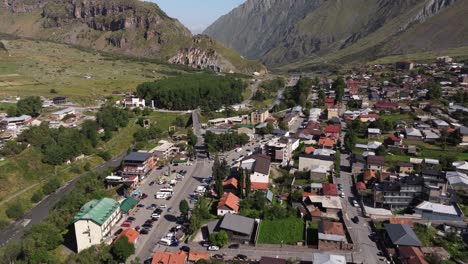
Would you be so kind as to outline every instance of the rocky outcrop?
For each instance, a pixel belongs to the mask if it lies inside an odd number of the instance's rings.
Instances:
[[[440,47],[453,48],[468,45],[468,38],[463,38],[468,32],[468,17],[455,9],[465,10],[468,5],[468,1],[456,0],[309,0],[247,0],[245,3],[220,18],[203,32],[225,45],[233,48],[248,58],[259,59],[266,64],[275,67],[293,63],[297,65],[304,61],[316,61],[324,64],[329,63],[328,57],[333,58],[338,64],[347,61],[375,59],[379,56],[397,55],[406,53],[414,50],[409,40],[417,43],[417,47],[425,51],[436,50]],[[436,44],[429,32],[439,35],[443,45]],[[405,38],[401,36],[409,30],[422,39],[416,39],[410,36]],[[454,14],[453,19],[443,14],[448,10]],[[440,19],[433,18],[444,16],[445,23]],[[393,43],[395,47],[389,47],[386,43]],[[437,19],[437,27],[431,24]]]
[[[137,0],[0,0],[0,32],[51,40],[77,45],[84,46],[106,51],[119,52],[132,55],[158,58],[200,69],[213,69],[219,71],[231,70],[238,71],[245,71],[242,60],[231,63],[228,57],[223,55],[226,51],[230,56],[233,52],[212,43],[204,46],[198,44],[197,37],[193,37],[189,30],[177,20],[169,17],[154,3]],[[34,25],[21,22],[15,23],[16,18],[20,21],[34,21]],[[14,15],[2,20],[2,14],[8,15],[14,13]],[[256,68],[262,68],[261,64],[257,63]],[[33,19],[25,18],[33,15]]]

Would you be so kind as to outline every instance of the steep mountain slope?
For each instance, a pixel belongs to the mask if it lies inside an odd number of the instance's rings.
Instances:
[[[249,72],[263,69],[260,64],[242,59],[238,54],[235,61],[230,61],[226,54],[214,40],[207,41],[210,45],[199,46],[199,37],[193,37],[189,31],[178,21],[166,15],[156,4],[134,0],[1,0],[0,5],[0,32],[82,46],[94,48],[100,50],[123,53],[136,56],[155,57],[201,69],[209,68],[222,71],[240,71]]]
[[[267,64],[276,66],[294,63],[294,68],[309,64],[338,63],[363,61],[384,56],[402,54],[413,52],[449,49],[468,45],[468,18],[467,14],[468,2],[461,0],[311,0],[307,1],[285,0],[248,0],[247,2],[221,18],[204,32],[226,45],[232,47],[250,58],[260,59]],[[263,45],[267,41],[271,46]],[[300,15],[296,10],[300,10]]]

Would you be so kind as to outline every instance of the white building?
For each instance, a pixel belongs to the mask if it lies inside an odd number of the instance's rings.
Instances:
[[[171,155],[172,151],[176,148],[174,148],[174,144],[170,142],[164,140],[160,140],[158,143],[158,145],[150,151],[152,153],[157,157],[161,159],[168,159]]]
[[[113,199],[107,198],[103,198],[99,200],[92,200],[84,205],[74,218],[74,222],[77,250],[79,252],[94,245],[97,245],[105,241],[105,237],[109,235],[113,226],[119,221],[121,217],[120,204]]]
[[[57,121],[62,120],[65,116],[70,115],[76,115],[76,109],[72,107],[69,107],[55,112],[51,114],[51,119],[55,121]]]
[[[138,108],[139,107],[144,108],[146,105],[145,100],[140,98],[129,97],[122,100],[121,103],[124,107],[134,108]]]

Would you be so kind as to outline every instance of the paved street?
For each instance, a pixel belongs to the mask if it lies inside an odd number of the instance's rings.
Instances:
[[[145,206],[140,208],[131,215],[137,219],[131,227],[142,226],[146,220],[151,218],[152,210],[147,210],[146,206],[153,204],[161,205],[166,204],[167,208],[165,208],[159,220],[153,223],[153,227],[148,235],[141,235],[137,244],[135,257],[139,257],[141,261],[151,257],[156,250],[160,250],[164,251],[166,247],[158,244],[159,240],[168,234],[169,229],[175,226],[176,217],[180,216],[179,208],[179,204],[182,199],[189,201],[189,194],[194,192],[196,188],[201,182],[202,179],[211,176],[212,163],[206,160],[201,160],[196,162],[193,166],[180,165],[175,167],[171,167],[171,169],[188,171],[184,179],[177,184],[174,188],[175,192],[171,200],[161,199],[155,199],[154,195],[163,185],[157,185],[149,186],[150,182],[155,180],[159,176],[167,170],[167,167],[161,170],[155,170],[148,178],[144,180],[142,184],[139,188],[142,192],[148,194],[147,198],[141,201]],[[166,212],[169,208],[173,208],[170,213]]]

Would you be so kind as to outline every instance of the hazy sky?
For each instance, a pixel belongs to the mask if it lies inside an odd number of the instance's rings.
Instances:
[[[170,16],[178,19],[194,33],[200,33],[208,26],[218,18],[244,2],[246,0],[148,0],[156,3]]]

